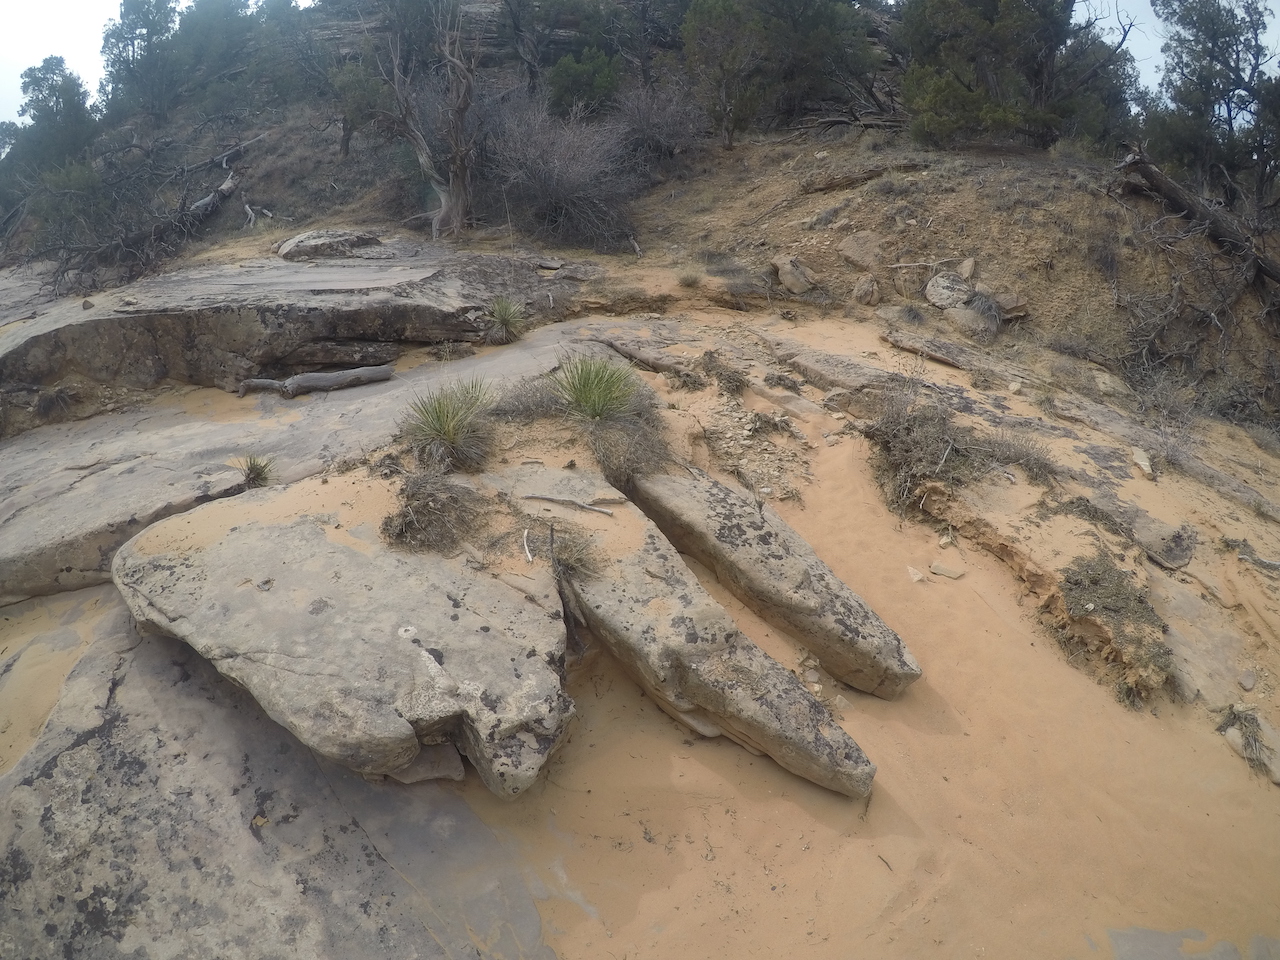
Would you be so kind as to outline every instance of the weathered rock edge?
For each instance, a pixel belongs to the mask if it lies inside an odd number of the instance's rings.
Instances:
[[[160,522],[122,546],[112,565],[113,579],[141,628],[182,639],[253,696],[266,712],[320,754],[363,774],[393,774],[413,763],[421,743],[453,742],[472,762],[488,788],[510,800],[531,785],[564,733],[574,707],[562,689],[564,625],[507,586],[445,558],[395,553],[375,542],[359,548],[326,535],[335,526],[331,516],[305,515],[284,523],[236,519],[277,495],[277,491],[256,491],[201,518],[198,512]],[[190,533],[212,522],[218,539]]]
[[[634,495],[636,502],[678,549],[705,564],[742,601],[772,623],[797,635],[833,676],[855,688],[891,700],[921,676],[921,668],[898,635],[819,559],[813,549],[766,504],[757,504],[711,478],[653,476],[636,480]]]
[[[641,549],[612,561],[596,576],[567,575],[564,580],[575,612],[667,713],[704,736],[725,735],[751,751],[767,754],[788,771],[844,795],[859,799],[869,795],[876,769],[855,741],[840,727],[828,709],[805,688],[802,682],[743,635],[720,605],[708,595],[662,533],[632,505],[618,509],[634,510],[644,529]]]

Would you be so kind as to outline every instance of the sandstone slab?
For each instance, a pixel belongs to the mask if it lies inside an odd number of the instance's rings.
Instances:
[[[655,475],[636,481],[636,501],[675,546],[707,566],[740,599],[768,620],[791,632],[812,650],[829,674],[857,689],[891,700],[922,675],[920,667],[899,636],[820,560],[814,551],[770,506],[754,502],[713,479]]]
[[[412,764],[421,744],[452,743],[469,758],[491,791],[509,800],[530,786],[563,735],[573,707],[561,689],[565,632],[558,614],[528,603],[524,595],[454,559],[392,551],[368,525],[348,531],[331,513],[292,513],[277,491],[268,488],[157,523],[125,545],[114,558],[113,578],[141,627],[186,641],[225,675],[247,689],[266,712],[318,753],[363,774],[392,774]]]
[[[836,252],[850,265],[860,270],[872,270],[880,260],[883,237],[871,231],[858,231],[841,242]]]
[[[356,249],[382,244],[380,239],[372,234],[355,231],[328,229],[321,229],[306,232],[288,239],[281,244],[278,251],[279,256],[287,260],[300,260],[329,257],[350,257]]]
[[[570,573],[564,580],[576,616],[607,646],[644,690],[672,717],[704,736],[724,735],[752,751],[767,754],[788,771],[850,797],[865,797],[870,791],[876,767],[801,680],[758,648],[703,588],[673,546],[634,504],[625,503],[610,507],[613,516],[569,511],[552,503],[546,509],[591,527],[608,546],[608,557],[594,574]],[[603,496],[617,498],[617,493],[601,477],[581,471],[530,469],[501,480],[516,498],[534,493],[588,503]]]
[[[973,288],[960,275],[950,272],[941,272],[929,280],[925,288],[925,296],[929,303],[940,309],[954,308],[963,306],[973,294]]]
[[[395,957],[554,960],[520,865],[459,796],[434,784],[373,783],[317,756],[266,717],[254,701],[181,642],[161,637],[140,638],[127,628],[96,641],[68,678],[62,698],[36,744],[0,782],[0,956],[11,958],[79,957],[100,960],[182,957],[191,960],[263,960],[303,956],[320,960],[380,960]],[[117,596],[118,620],[128,614]]]

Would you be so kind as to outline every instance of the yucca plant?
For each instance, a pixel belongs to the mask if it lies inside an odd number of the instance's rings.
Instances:
[[[640,382],[631,367],[595,356],[579,355],[564,360],[549,379],[552,388],[572,417],[587,421],[601,421],[617,419],[632,412]]]
[[[272,482],[274,475],[275,458],[249,454],[234,463],[241,472],[245,489],[251,489],[267,486]]]
[[[506,296],[497,296],[490,306],[489,315],[491,323],[485,338],[492,344],[507,344],[518,340],[522,334],[525,326],[525,312],[522,304]]]
[[[402,434],[421,465],[449,469],[472,470],[480,468],[489,455],[493,434],[492,425],[487,415],[490,404],[489,391],[481,379],[474,378],[454,383],[416,398],[411,404],[402,423]]]

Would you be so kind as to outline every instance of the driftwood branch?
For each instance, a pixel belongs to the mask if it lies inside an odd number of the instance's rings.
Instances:
[[[972,365],[966,361],[958,348],[951,344],[926,338],[920,338],[904,336],[896,331],[890,330],[880,335],[880,339],[898,348],[936,362],[961,370],[969,370]]]
[[[839,189],[849,189],[863,185],[889,173],[913,173],[927,169],[929,165],[918,163],[904,163],[872,168],[853,172],[837,173],[821,173],[805,178],[800,185],[801,194],[823,193]]]
[[[1258,251],[1252,239],[1226,211],[1209,207],[1202,199],[1188,191],[1161,171],[1145,153],[1141,146],[1130,144],[1130,154],[1117,164],[1117,170],[1137,175],[1151,191],[1161,198],[1181,216],[1197,224],[1203,224],[1207,235],[1229,256],[1244,261],[1250,269],[1274,283],[1280,284],[1280,264]]]
[[[536,500],[571,506],[584,510],[604,514],[609,516],[613,516],[613,512],[605,508],[596,506],[572,499],[543,495],[525,495],[520,499],[529,500]]]
[[[355,368],[342,371],[307,373],[295,375],[283,381],[261,378],[244,379],[239,386],[238,395],[243,398],[248,392],[256,390],[276,390],[284,397],[292,398],[305,393],[324,392],[371,383],[390,380],[395,373],[392,365],[376,366]]]

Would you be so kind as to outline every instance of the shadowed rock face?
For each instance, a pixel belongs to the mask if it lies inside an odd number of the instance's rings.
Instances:
[[[117,598],[117,610],[73,672],[39,741],[0,782],[0,956],[14,960],[65,956],[101,960],[178,957],[194,960],[277,960],[301,956],[321,960],[383,960],[388,957],[555,960],[541,936],[541,921],[518,864],[459,796],[432,784],[373,783],[316,755],[265,716],[252,699],[177,640],[155,637],[140,640],[127,625],[128,613]]]
[[[869,794],[876,767],[797,677],[758,648],[705,590],[658,528],[632,504],[613,505],[614,517],[597,520],[597,515],[579,514],[573,518],[592,525],[612,557],[595,575],[567,574],[565,583],[575,612],[665,711],[698,733],[709,736],[725,735],[754,752],[767,754],[787,770],[839,793],[858,798]],[[486,478],[520,498],[531,495],[561,497],[585,503],[616,492],[597,474],[528,467],[504,477]]]
[[[680,550],[696,558],[713,571],[743,602],[780,627],[791,631],[816,654],[831,675],[855,688],[891,700],[922,675],[920,667],[898,636],[816,556],[812,548],[767,505],[758,505],[710,478],[655,476],[637,480],[635,493],[638,504]]]
[[[332,515],[301,515],[278,521],[253,519],[255,507],[269,507],[278,493],[267,489],[158,523],[119,550],[112,576],[140,626],[185,640],[225,675],[247,689],[269,714],[320,754],[366,775],[394,773],[412,763],[422,743],[452,742],[470,758],[488,788],[509,799],[528,788],[564,733],[573,705],[561,690],[564,643],[563,623],[510,588],[451,559],[393,552],[368,528],[338,532]]]

